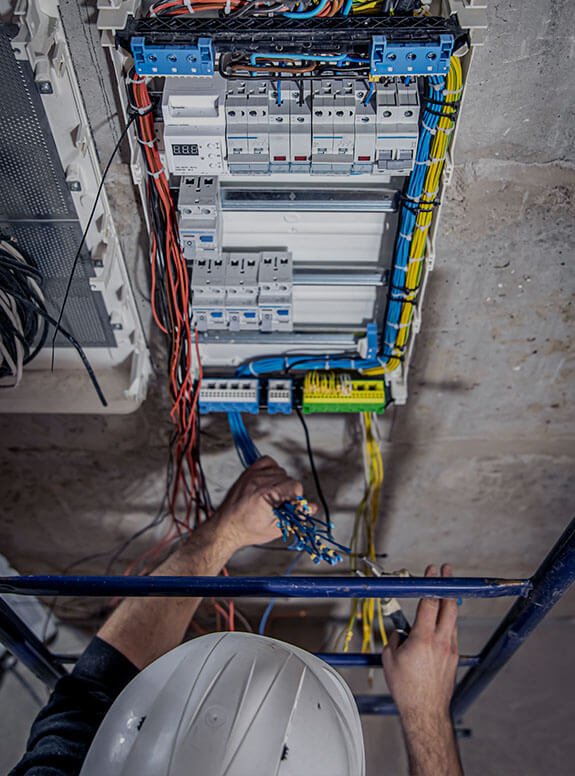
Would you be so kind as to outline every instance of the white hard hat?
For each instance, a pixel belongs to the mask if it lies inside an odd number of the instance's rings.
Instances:
[[[165,654],[137,675],[118,697],[108,712],[94,739],[79,776],[278,776],[365,776],[364,747],[359,715],[353,696],[342,678],[325,662],[304,650],[274,639],[245,633],[216,633],[194,639]]]

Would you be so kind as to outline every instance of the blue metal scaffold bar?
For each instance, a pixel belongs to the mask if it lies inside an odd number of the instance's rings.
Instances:
[[[480,654],[478,664],[468,671],[456,688],[452,703],[452,712],[459,718],[524,642],[551,609],[575,581],[575,519],[573,519],[542,563],[531,579],[531,589],[527,597],[516,601]]]
[[[402,577],[359,578],[349,577],[187,577],[24,576],[20,577],[0,577],[0,594],[15,593],[26,595],[72,596],[137,596],[268,597],[279,596],[305,598],[419,598],[426,597],[485,598],[523,596],[528,594],[532,583],[527,579],[452,578]]]
[[[67,671],[63,667],[42,642],[4,600],[0,598],[0,642],[17,658],[26,665],[43,681],[52,688],[59,678],[66,675]]]
[[[459,665],[472,666],[456,688],[452,705],[454,715],[460,716],[483,690],[575,580],[575,521],[573,519],[531,579],[385,577],[375,578],[319,577],[124,577],[44,576],[0,577],[0,594],[67,596],[197,596],[266,598],[276,596],[300,598],[408,598],[437,597],[478,598],[517,597],[516,602],[479,655],[462,657]],[[66,673],[61,662],[73,662],[73,656],[54,656],[6,603],[0,599],[0,639],[11,652],[50,686]],[[380,665],[380,654],[320,653],[320,657],[337,667],[368,667]],[[397,709],[389,695],[357,695],[356,700],[361,714],[397,714]]]

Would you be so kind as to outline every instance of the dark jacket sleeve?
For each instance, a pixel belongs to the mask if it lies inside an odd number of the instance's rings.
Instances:
[[[47,704],[39,713],[32,726],[25,755],[8,776],[76,776],[80,771],[82,764],[97,730],[112,703],[124,688],[138,674],[138,669],[122,654],[103,640],[94,637],[78,661],[72,673],[58,681]]]

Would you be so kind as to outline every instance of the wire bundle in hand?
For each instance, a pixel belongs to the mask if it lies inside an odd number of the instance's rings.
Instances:
[[[291,542],[289,549],[304,551],[309,554],[312,560],[319,564],[322,560],[332,565],[342,561],[342,554],[348,554],[350,549],[336,542],[332,536],[332,525],[327,514],[327,521],[322,521],[313,515],[307,501],[299,498],[295,504],[287,502],[274,509],[285,542]],[[238,454],[243,465],[247,467],[256,462],[261,455],[247,431],[241,414],[237,412],[229,412],[228,417],[231,431]]]
[[[199,425],[197,405],[202,375],[197,332],[193,330],[192,323],[190,278],[180,245],[176,210],[169,189],[168,179],[161,162],[154,130],[153,108],[145,79],[132,73],[129,80],[131,108],[137,113],[138,139],[143,149],[147,170],[147,200],[151,231],[150,259],[152,312],[157,325],[166,336],[169,347],[169,390],[172,403],[171,416],[176,428],[171,447],[171,458],[168,508],[171,519],[170,529],[163,541],[147,555],[148,562],[154,560],[173,541],[184,535],[211,514],[211,505],[199,457]],[[195,366],[199,374],[198,380],[193,377]]]

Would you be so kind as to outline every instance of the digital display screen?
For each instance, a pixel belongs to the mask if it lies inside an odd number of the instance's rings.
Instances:
[[[172,144],[172,152],[174,156],[190,156],[199,154],[199,148],[197,144]]]

